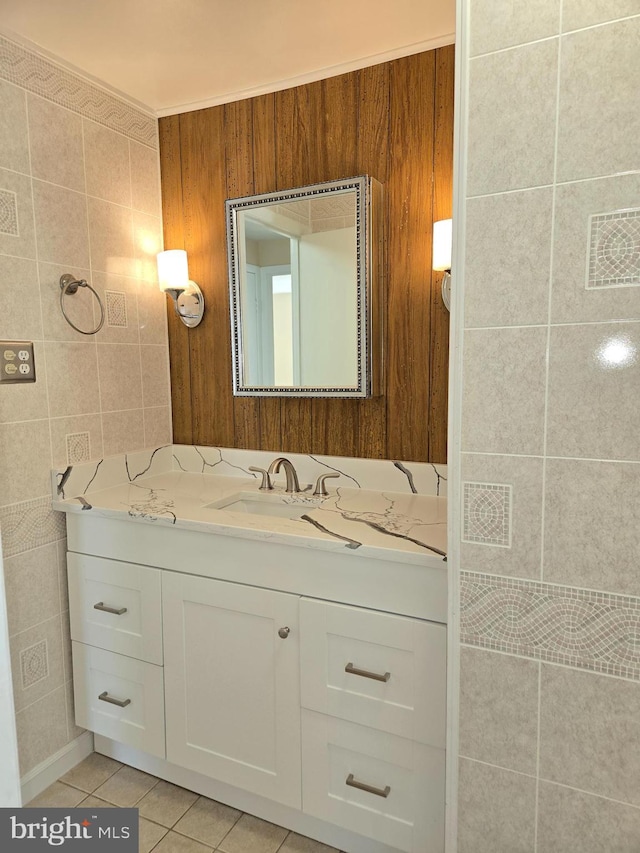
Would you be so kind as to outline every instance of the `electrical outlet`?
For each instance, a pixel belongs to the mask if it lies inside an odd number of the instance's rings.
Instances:
[[[0,383],[15,383],[36,382],[33,342],[13,341],[0,341]]]

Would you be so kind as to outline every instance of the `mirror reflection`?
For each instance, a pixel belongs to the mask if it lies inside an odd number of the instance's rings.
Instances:
[[[369,381],[366,365],[368,346],[367,290],[368,276],[366,226],[367,178],[355,179],[227,202],[235,394],[318,396],[367,396]]]

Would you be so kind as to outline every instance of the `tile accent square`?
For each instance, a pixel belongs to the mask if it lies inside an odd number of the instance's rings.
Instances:
[[[68,464],[72,465],[81,462],[85,462],[90,460],[90,436],[89,432],[81,432],[66,435],[67,459]]]
[[[463,486],[463,541],[510,548],[511,544],[511,523],[512,489],[511,485],[465,482]]]
[[[11,236],[19,236],[17,204],[17,197],[16,193],[5,189],[0,189],[0,231]]]
[[[589,221],[589,232],[590,238],[588,271],[586,289],[631,286],[640,286],[640,209],[635,209],[604,214],[592,215]]]
[[[126,328],[128,326],[127,317],[126,294],[122,292],[106,290],[105,293],[107,325],[111,327],[122,327]]]
[[[23,650],[20,655],[20,663],[23,690],[37,683],[48,676],[49,672],[48,655],[48,648],[46,639],[39,642]]]

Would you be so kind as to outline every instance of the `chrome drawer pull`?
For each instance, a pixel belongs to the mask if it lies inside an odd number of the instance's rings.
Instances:
[[[94,605],[94,609],[105,612],[111,613],[117,615],[122,615],[128,611],[126,607],[118,608],[120,609],[110,607],[105,605],[104,602],[99,602]]]
[[[353,774],[349,774],[346,780],[346,785],[359,789],[364,791],[384,798],[388,797],[391,790],[390,786],[387,786],[383,789],[377,788],[355,780],[354,775]]]
[[[122,700],[114,698],[109,696],[107,690],[98,696],[99,700],[118,706],[123,708],[131,704],[131,699]]]
[[[391,672],[385,672],[384,674],[380,674],[369,671],[356,668],[351,661],[345,667],[345,672],[383,682],[388,682],[391,676]]]

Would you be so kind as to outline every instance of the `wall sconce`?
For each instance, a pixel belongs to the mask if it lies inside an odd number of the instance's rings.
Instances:
[[[189,279],[187,253],[183,250],[170,250],[157,253],[157,262],[160,290],[165,292],[173,299],[176,313],[185,325],[191,328],[195,327],[201,322],[204,312],[204,296],[198,285]]]
[[[452,244],[452,219],[447,219],[434,222],[433,227],[433,260],[432,267],[434,271],[441,271],[445,273],[442,282],[442,297],[447,310],[450,310],[451,292],[451,266]]]

